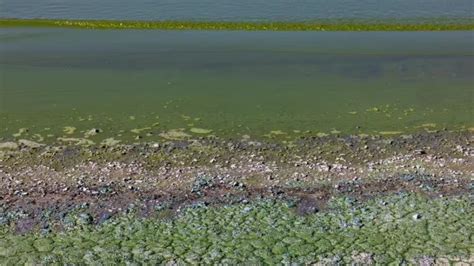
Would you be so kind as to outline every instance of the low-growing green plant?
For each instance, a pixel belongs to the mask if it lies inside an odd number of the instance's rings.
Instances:
[[[257,31],[433,31],[474,30],[474,22],[469,20],[452,23],[420,22],[421,23],[405,23],[397,21],[389,22],[341,21],[320,21],[298,22],[253,22],[199,21],[131,21],[97,20],[35,19],[0,19],[0,27],[17,27],[21,26],[32,27],[63,27],[78,28],[101,29],[150,29],[173,30],[234,30]]]

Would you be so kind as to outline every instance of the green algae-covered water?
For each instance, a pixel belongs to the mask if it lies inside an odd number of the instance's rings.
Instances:
[[[472,31],[438,32],[312,32],[172,31],[96,30],[25,28],[2,28],[0,32],[0,136],[5,139],[24,138],[42,142],[52,142],[60,138],[89,138],[97,143],[109,137],[127,142],[137,139],[153,141],[163,138],[184,138],[211,134],[234,137],[292,137],[300,135],[345,134],[398,134],[426,130],[465,130],[473,127],[473,102],[474,62],[473,35]],[[98,134],[87,134],[90,129],[100,129]]]

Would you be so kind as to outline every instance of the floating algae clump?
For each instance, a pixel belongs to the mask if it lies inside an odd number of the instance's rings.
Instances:
[[[76,127],[69,126],[65,126],[67,127],[64,127],[63,131],[64,133],[69,135],[74,134],[75,130],[76,132]]]
[[[281,130],[274,130],[269,132],[271,133],[269,134],[274,135],[286,135],[287,133]]]
[[[28,132],[28,129],[26,128],[20,128],[18,132],[13,134],[14,137],[19,137]]]
[[[101,143],[102,145],[109,146],[113,146],[117,145],[122,141],[118,140],[117,140],[113,138],[106,138],[108,139],[104,139]]]
[[[57,140],[62,142],[71,143],[80,146],[91,146],[95,144],[96,143],[91,140],[83,138],[58,138]]]
[[[379,131],[378,133],[382,135],[398,135],[403,133],[403,131]]]
[[[144,127],[146,128],[136,128],[131,130],[132,133],[139,134],[143,132],[144,131],[150,130],[153,128],[149,127]]]
[[[102,132],[102,130],[100,129],[95,128],[88,130],[84,133],[84,137],[87,138],[97,135],[97,134]]]
[[[190,131],[197,134],[208,134],[212,133],[212,130],[200,128],[191,128]]]
[[[0,231],[0,263],[26,263],[39,264],[43,263],[80,264],[88,261],[96,263],[139,263],[152,264],[159,263],[208,264],[224,263],[233,264],[284,264],[289,263],[302,264],[334,262],[344,264],[363,261],[385,265],[393,263],[398,265],[421,258],[429,258],[435,261],[447,258],[467,262],[473,259],[474,247],[472,235],[474,231],[474,211],[469,198],[445,199],[429,199],[414,195],[400,194],[395,196],[370,200],[366,203],[360,204],[349,198],[338,198],[329,203],[326,211],[299,217],[285,202],[268,200],[245,204],[233,205],[216,208],[198,204],[183,210],[179,216],[172,220],[140,219],[129,216],[118,218],[95,228],[85,225],[64,233],[52,233],[42,237],[36,234],[16,235],[5,229]]]
[[[179,130],[174,129],[169,131],[160,133],[159,136],[160,136],[166,139],[173,140],[180,140],[185,139],[190,137],[192,136],[180,130]]]
[[[425,123],[420,126],[418,127],[429,127],[434,128],[438,125],[435,123]]]

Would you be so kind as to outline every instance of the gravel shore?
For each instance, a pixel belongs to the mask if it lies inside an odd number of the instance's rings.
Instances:
[[[221,139],[213,137],[190,140],[127,145],[73,146],[48,145],[23,141],[0,143],[0,223],[5,240],[0,245],[10,246],[16,242],[34,246],[31,251],[21,249],[0,253],[0,261],[8,262],[15,253],[27,262],[44,263],[48,261],[79,263],[96,254],[99,262],[107,259],[98,255],[112,252],[113,247],[98,250],[89,242],[78,239],[78,235],[97,233],[107,242],[124,241],[155,228],[161,233],[166,226],[170,232],[165,239],[184,239],[177,236],[181,224],[187,230],[201,236],[208,244],[203,250],[190,252],[199,241],[195,240],[178,248],[174,243],[153,250],[153,240],[136,238],[134,244],[140,243],[140,250],[126,250],[117,262],[170,263],[243,263],[242,256],[250,254],[245,240],[220,245],[219,241],[230,241],[237,227],[222,228],[217,232],[220,223],[234,217],[248,226],[247,234],[263,229],[263,236],[273,234],[264,221],[270,217],[284,223],[280,240],[263,241],[260,253],[252,252],[254,260],[264,263],[344,263],[406,262],[425,265],[444,261],[472,263],[474,253],[472,211],[474,168],[473,134],[469,132],[424,133],[395,136],[329,136],[300,139],[290,142]],[[399,251],[395,242],[406,241],[404,234],[410,231],[411,223],[422,219],[426,226],[454,226],[452,232],[430,233],[428,239]],[[363,239],[374,232],[395,234],[392,246],[387,238],[380,244],[371,241],[351,244],[347,234],[354,234]],[[53,252],[62,240],[71,244],[86,243],[82,252]],[[127,225],[140,227],[113,239],[106,231]],[[462,240],[451,245],[442,238],[465,230]],[[317,230],[309,234],[315,238],[292,242],[283,239],[297,235],[307,235],[305,230]],[[331,241],[341,238],[341,245],[327,244],[332,248],[318,249],[324,241]],[[415,227],[412,236],[417,239],[423,238],[423,226]],[[51,249],[42,250],[44,245],[34,248],[36,241],[50,241]],[[288,235],[284,228],[294,223],[306,225],[297,227]],[[327,229],[320,233],[321,226],[313,226],[315,222],[325,220]],[[391,211],[395,219],[378,224]],[[341,220],[348,219],[351,215],[350,226],[340,227]],[[220,234],[230,234],[228,240],[213,239]],[[443,216],[443,212],[458,218],[451,221]],[[355,221],[360,220],[361,227],[353,232]],[[211,257],[218,247],[222,256]],[[276,243],[282,243],[282,247],[272,253]],[[223,246],[232,247],[232,252],[223,250]],[[35,254],[30,261],[25,255]],[[334,220],[343,211],[343,218]],[[242,213],[253,213],[251,217]]]

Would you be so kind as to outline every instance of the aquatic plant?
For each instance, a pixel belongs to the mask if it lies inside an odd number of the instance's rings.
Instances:
[[[397,21],[380,22],[376,21],[372,22],[358,21],[329,21],[291,22],[230,22],[224,21],[220,22],[216,21],[131,21],[109,20],[77,20],[55,19],[13,19],[5,18],[0,20],[0,27],[59,27],[78,28],[101,29],[150,29],[173,30],[235,30],[258,31],[441,31],[464,30],[474,30],[474,22],[469,20],[452,23],[436,23],[433,19],[433,22],[409,23],[405,23]]]

